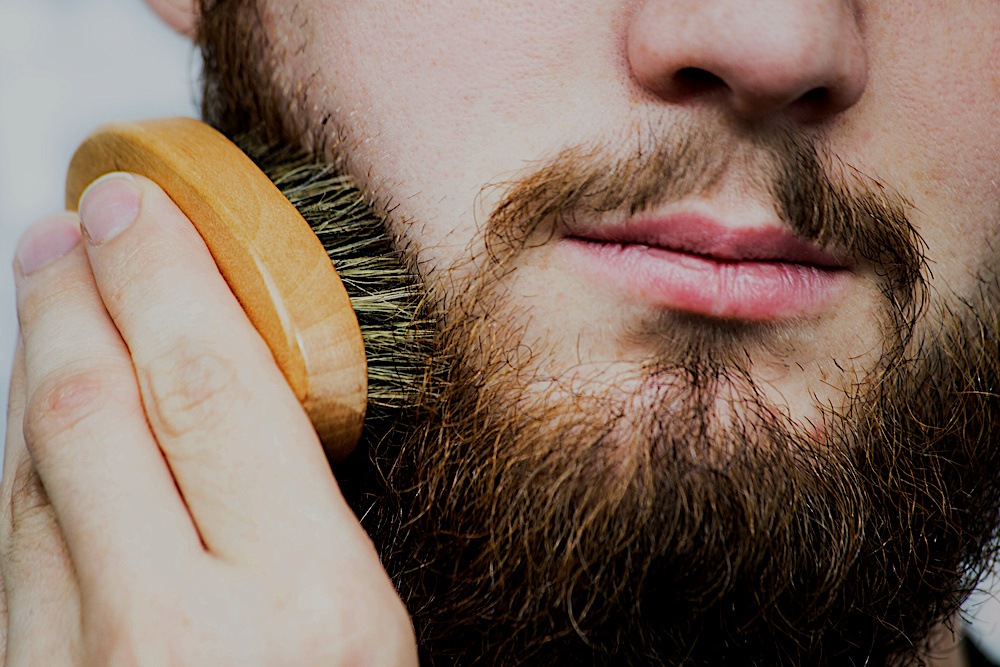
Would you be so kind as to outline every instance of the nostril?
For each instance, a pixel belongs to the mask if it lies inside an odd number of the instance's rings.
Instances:
[[[793,102],[793,108],[797,108],[800,116],[804,119],[808,119],[819,118],[827,115],[830,109],[834,104],[834,93],[829,87],[818,87],[809,90]]]
[[[830,104],[832,94],[830,89],[826,87],[818,87],[808,91],[799,98],[799,103],[806,108],[813,109],[824,107]]]
[[[726,83],[719,77],[703,69],[691,67],[678,69],[673,78],[673,88],[680,97],[695,96],[727,88]]]

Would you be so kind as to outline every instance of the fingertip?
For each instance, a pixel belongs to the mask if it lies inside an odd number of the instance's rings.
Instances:
[[[152,234],[168,230],[176,231],[175,222],[189,223],[180,227],[190,226],[190,221],[174,200],[159,183],[143,175],[126,172],[110,172],[96,179],[81,194],[78,205],[80,221],[88,248],[97,248],[115,239],[132,226],[142,226],[152,222],[153,226],[142,230],[141,239],[144,244],[150,242]]]
[[[135,177],[128,173],[116,172],[107,174],[91,183],[80,197],[79,207],[80,217],[85,235],[90,245],[100,245],[111,240],[130,226],[138,219],[143,205],[143,193]]]
[[[82,241],[82,233],[79,218],[75,213],[65,212],[44,218],[30,226],[21,237],[15,254],[14,267],[15,276],[26,277],[49,265],[65,255]]]

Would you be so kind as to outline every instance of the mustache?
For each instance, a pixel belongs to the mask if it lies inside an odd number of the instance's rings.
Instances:
[[[526,248],[541,244],[573,228],[575,219],[607,215],[624,220],[655,208],[710,194],[728,173],[737,172],[749,195],[770,201],[778,218],[796,235],[823,248],[845,253],[859,266],[870,268],[876,275],[895,315],[903,322],[912,321],[922,308],[929,273],[925,242],[909,219],[910,201],[878,179],[838,159],[818,141],[793,128],[760,129],[741,133],[711,124],[682,124],[669,127],[651,125],[630,138],[566,147],[554,157],[537,164],[514,180],[495,183],[486,189],[499,188],[504,193],[487,221],[485,244],[490,263],[500,271]]]

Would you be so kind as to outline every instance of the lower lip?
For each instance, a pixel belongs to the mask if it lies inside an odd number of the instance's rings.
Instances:
[[[638,244],[619,244],[567,237],[563,242],[580,258],[586,272],[594,279],[654,307],[715,318],[758,322],[815,316],[827,309],[843,292],[849,273],[847,269],[774,261],[728,261]]]

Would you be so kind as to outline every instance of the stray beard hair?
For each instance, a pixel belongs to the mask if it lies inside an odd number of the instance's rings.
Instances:
[[[335,472],[411,612],[425,664],[877,665],[918,663],[930,628],[952,616],[992,559],[1000,501],[998,305],[997,265],[983,266],[974,293],[931,300],[923,244],[906,217],[907,203],[860,175],[830,177],[831,163],[814,144],[790,131],[759,138],[769,157],[762,172],[784,221],[800,236],[826,246],[846,247],[881,275],[883,350],[876,364],[844,391],[843,407],[820,406],[820,425],[798,423],[760,392],[752,372],[770,337],[767,327],[671,317],[647,324],[651,331],[675,330],[670,350],[610,384],[597,382],[532,392],[547,369],[544,343],[518,356],[524,337],[507,280],[528,252],[578,216],[641,209],[704,190],[730,165],[723,134],[688,127],[641,139],[654,147],[622,159],[593,147],[571,148],[505,188],[481,247],[469,261],[479,272],[469,283],[448,284],[446,269],[430,281],[382,221],[365,211],[384,243],[371,257],[369,292],[379,302],[378,275],[407,276],[404,300],[372,325],[400,333],[396,352],[416,367],[415,380],[376,406],[358,453]],[[268,92],[269,78],[245,79],[268,49],[260,26],[232,19],[248,0],[218,1],[203,8],[207,116],[230,134],[257,129],[246,149],[317,226],[328,230],[338,216],[358,217],[363,196],[321,159],[311,164],[289,153],[288,113]],[[331,252],[356,238],[320,235]],[[291,164],[312,187],[287,187]],[[612,393],[607,386],[641,388]]]

